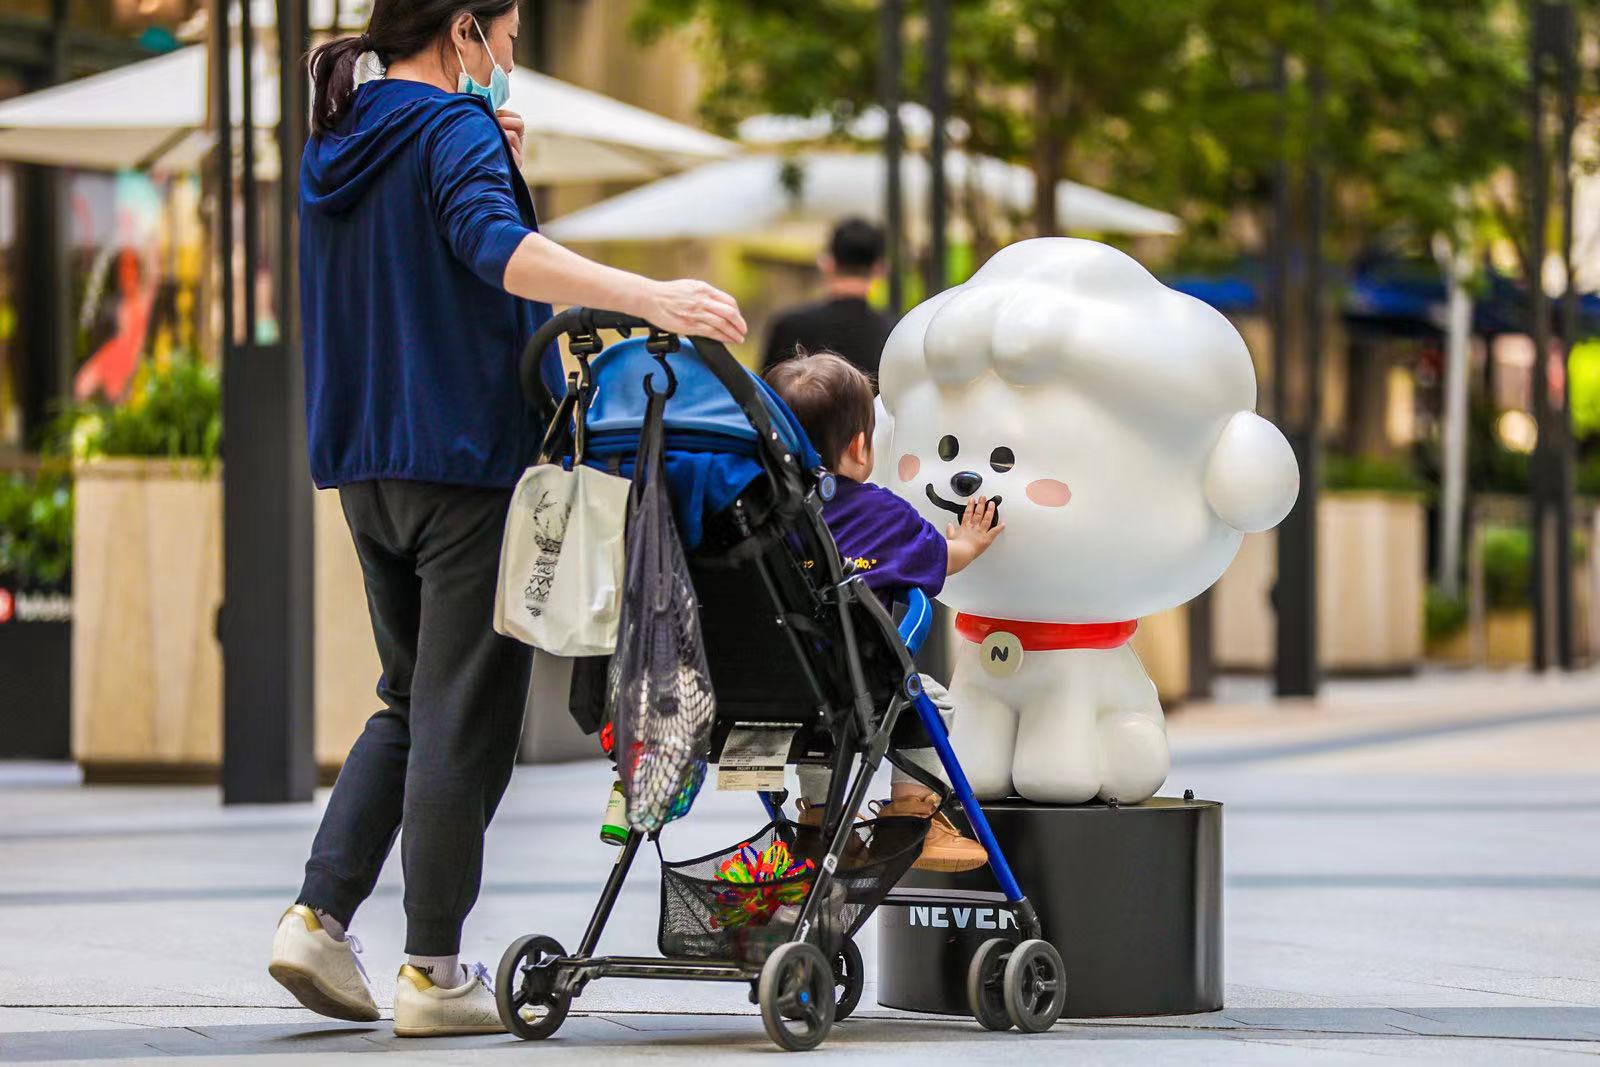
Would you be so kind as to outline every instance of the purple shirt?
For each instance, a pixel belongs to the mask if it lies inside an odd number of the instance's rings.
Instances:
[[[865,584],[887,604],[903,591],[916,587],[932,598],[942,590],[948,566],[948,545],[942,534],[909,503],[883,487],[837,476],[836,497],[824,506],[823,517],[847,566],[853,561]]]

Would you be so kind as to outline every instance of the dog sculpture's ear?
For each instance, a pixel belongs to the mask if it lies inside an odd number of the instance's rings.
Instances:
[[[1211,509],[1230,527],[1247,534],[1274,528],[1288,513],[1298,495],[1300,479],[1298,466],[1289,443],[1274,425],[1250,411],[1240,411],[1230,418],[1208,460],[1205,475],[1205,495]]]

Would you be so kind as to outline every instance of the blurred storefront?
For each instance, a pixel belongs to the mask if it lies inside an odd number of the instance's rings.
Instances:
[[[197,284],[203,252],[194,179],[80,170],[21,162],[0,162],[0,454],[9,466],[39,441],[57,407],[76,392],[98,392],[113,398],[125,390],[135,362],[144,355],[194,345]],[[192,14],[193,0],[12,0],[0,16],[0,100],[149,57],[176,47],[179,27]]]

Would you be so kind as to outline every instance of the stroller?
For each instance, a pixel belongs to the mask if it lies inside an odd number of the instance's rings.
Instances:
[[[668,478],[695,588],[717,710],[708,762],[715,763],[736,731],[783,729],[790,738],[786,763],[828,765],[834,773],[819,829],[789,821],[782,789],[759,793],[771,821],[747,840],[693,860],[662,863],[659,957],[597,955],[598,943],[642,842],[648,837],[660,851],[659,833],[629,832],[575,953],[542,933],[520,937],[507,948],[497,970],[496,997],[507,1030],[529,1041],[551,1037],[590,981],[618,977],[747,983],[771,1040],[788,1051],[815,1049],[858,1002],[863,985],[862,957],[852,938],[877,905],[998,905],[1012,910],[1021,940],[991,939],[975,954],[966,981],[971,1014],[987,1029],[1041,1032],[1055,1024],[1065,1004],[1065,968],[1015,879],[962,772],[937,709],[924,692],[912,656],[932,626],[931,606],[919,592],[908,598],[899,625],[871,591],[847,571],[821,515],[836,486],[787,407],[716,340],[677,337],[632,317],[573,307],[548,321],[530,342],[521,363],[524,393],[550,420],[550,434],[578,436],[575,455],[618,472],[637,443],[644,394],[666,389],[666,449],[683,462]],[[929,823],[914,817],[856,819],[874,775],[885,757],[937,793],[944,811],[958,803],[987,856],[1001,893],[895,888],[918,855]],[[753,883],[719,878],[729,860],[771,849],[796,859],[784,875]],[[540,373],[548,347],[564,334],[580,366],[559,403]],[[596,665],[579,660],[572,694],[573,714],[594,726],[601,687],[580,682]],[[932,743],[953,785],[948,787],[894,751]],[[679,478],[697,474],[695,512],[679,509]],[[600,330],[646,333],[601,349]],[[709,456],[725,459],[705,478]]]

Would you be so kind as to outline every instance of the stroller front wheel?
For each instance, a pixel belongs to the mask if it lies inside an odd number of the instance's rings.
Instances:
[[[1003,939],[995,938],[984,942],[973,955],[969,967],[967,979],[967,991],[969,1008],[977,1022],[986,1029],[993,1031],[1006,1031],[1013,1025],[1007,1006],[1005,975],[1008,958],[1013,948],[1011,943]]]
[[[553,973],[551,968],[537,965],[566,955],[564,949],[555,939],[544,935],[527,935],[513,942],[504,953],[497,970],[495,995],[499,1016],[509,1032],[524,1040],[541,1040],[555,1034],[567,1016],[571,1001],[570,995],[557,995],[552,989]]]
[[[1047,941],[1035,939],[1022,942],[1012,950],[1005,964],[1003,982],[1006,1013],[1019,1030],[1026,1033],[1039,1033],[1050,1029],[1059,1018],[1064,1008],[1066,993],[1066,979],[1063,961],[1057,949]]]
[[[788,942],[774,950],[764,964],[758,984],[758,999],[765,1029],[774,1042],[787,1051],[806,1051],[818,1047],[827,1036],[835,1017],[835,976],[832,964],[815,945],[804,942]]]

